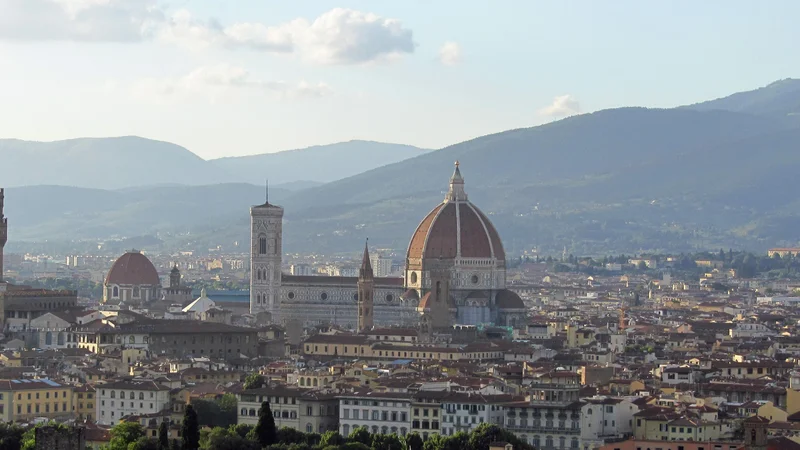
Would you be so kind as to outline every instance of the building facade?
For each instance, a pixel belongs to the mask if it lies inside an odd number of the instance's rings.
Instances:
[[[410,431],[412,426],[411,419],[411,404],[412,398],[411,394],[392,392],[380,392],[368,390],[357,390],[350,393],[339,395],[339,433],[347,437],[355,428],[366,427],[372,434],[390,434],[395,433],[399,436],[406,436]]]
[[[157,413],[169,408],[170,400],[170,389],[166,386],[157,383],[151,380],[127,380],[104,384],[96,386],[96,408],[96,421],[101,424],[110,425],[118,423],[122,418],[135,415],[137,416]]]
[[[460,170],[456,165],[447,196],[422,221],[412,235],[406,258],[405,278],[374,277],[373,313],[374,325],[417,325],[420,320],[420,300],[435,288],[432,273],[444,273],[448,281],[452,310],[449,322],[474,325],[488,323],[514,325],[524,320],[526,309],[519,296],[506,288],[505,253],[499,235],[487,216],[468,200]],[[251,313],[268,312],[275,323],[310,325],[328,323],[358,328],[358,277],[281,275],[282,229],[283,208],[267,203],[251,207]]]

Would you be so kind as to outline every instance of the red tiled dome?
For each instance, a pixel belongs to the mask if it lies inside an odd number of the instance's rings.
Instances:
[[[500,237],[493,225],[479,209],[469,202],[447,202],[437,206],[425,217],[417,228],[410,242],[407,255],[409,259],[437,258],[450,259],[456,258],[460,242],[460,256],[464,258],[493,258],[504,261],[505,255]]]
[[[507,289],[504,289],[497,292],[495,299],[496,306],[500,309],[526,309],[525,305],[519,295],[512,291]]]
[[[499,235],[491,222],[477,207],[468,201],[464,188],[464,181],[457,163],[455,171],[450,180],[450,188],[444,202],[436,206],[420,223],[411,239],[406,258],[419,262],[425,259],[453,259],[457,257],[468,258],[492,258],[505,261],[505,254]]]
[[[150,260],[144,255],[138,252],[133,251],[124,254],[114,263],[109,271],[105,280],[106,285],[114,284],[123,285],[160,285],[160,280],[159,275]]]

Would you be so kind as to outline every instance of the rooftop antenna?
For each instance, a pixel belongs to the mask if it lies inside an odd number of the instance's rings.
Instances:
[[[266,204],[269,204],[269,186],[268,179],[266,179],[265,186],[265,194]]]

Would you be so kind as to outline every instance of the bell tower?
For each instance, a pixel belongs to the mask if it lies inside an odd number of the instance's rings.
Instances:
[[[368,243],[365,246],[361,266],[359,270],[358,283],[358,332],[363,332],[372,329],[374,322],[374,309],[373,305],[374,283],[374,275],[369,256]]]
[[[170,278],[169,287],[173,289],[180,287],[181,275],[179,270],[177,266],[177,264],[176,263],[170,273]]]
[[[282,243],[282,220],[284,211],[282,207],[269,203],[267,190],[267,197],[264,204],[251,207],[250,212],[251,221],[250,294],[250,311],[252,315],[261,312],[267,312],[271,314],[271,320],[275,321],[279,312],[280,304],[279,296],[281,283]]]
[[[4,189],[0,187],[0,283],[3,283],[4,279],[4,268],[3,264],[4,254],[4,247],[7,242],[8,235],[7,234],[8,225],[7,220],[4,215]]]

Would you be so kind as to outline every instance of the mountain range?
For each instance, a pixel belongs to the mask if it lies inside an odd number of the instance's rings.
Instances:
[[[81,138],[50,142],[35,142],[12,139],[0,139],[0,159],[4,167],[1,183],[7,187],[46,185],[58,185],[99,189],[116,189],[147,186],[180,185],[198,186],[225,183],[247,183],[263,185],[268,178],[271,183],[293,189],[300,189],[354,175],[370,169],[419,155],[429,151],[412,146],[365,141],[352,141],[267,154],[224,158],[206,161],[185,148],[171,143],[152,140],[134,136],[107,138]]]
[[[359,173],[325,180],[325,166],[301,155],[292,183],[301,183],[297,189],[274,189],[274,201],[285,207],[285,250],[322,252],[355,251],[367,236],[379,247],[403,250],[419,220],[443,198],[454,161],[460,160],[468,195],[494,221],[510,252],[597,254],[645,251],[678,251],[730,247],[758,250],[777,245],[796,245],[800,240],[800,188],[790,177],[800,169],[800,80],[787,79],[753,90],[706,102],[669,109],[619,108],[575,116],[544,125],[492,134],[430,152],[409,147],[404,159],[389,163],[374,162]],[[92,238],[156,234],[169,245],[196,245],[199,250],[216,244],[230,248],[248,238],[247,207],[263,198],[263,187],[234,184],[213,186],[162,186],[120,191],[68,190],[58,187],[11,188],[7,194],[8,216],[25,228],[17,234],[21,240]],[[220,172],[236,172],[244,181],[258,182],[259,170],[249,171],[247,160],[231,161],[224,159],[208,162]],[[68,198],[46,199],[58,190]],[[329,181],[318,186],[300,181]],[[109,171],[119,165],[106,161]],[[202,163],[187,157],[187,164]],[[40,208],[55,202],[54,209]],[[251,163],[266,157],[250,157]]]

